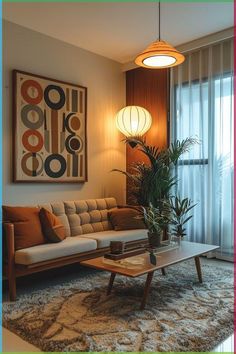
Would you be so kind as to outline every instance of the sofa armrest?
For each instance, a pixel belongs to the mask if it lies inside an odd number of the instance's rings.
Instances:
[[[15,252],[14,231],[14,225],[11,223],[5,222],[4,224],[3,222],[4,234],[4,245],[6,249],[6,274],[8,279],[9,287],[9,297],[11,301],[15,301],[16,297],[16,281],[15,260]]]
[[[7,261],[8,265],[12,264],[12,262],[14,262],[15,253],[15,249],[14,230],[14,224],[13,224],[9,222],[5,222],[3,223],[4,233],[3,245],[5,252],[5,256],[7,257]]]

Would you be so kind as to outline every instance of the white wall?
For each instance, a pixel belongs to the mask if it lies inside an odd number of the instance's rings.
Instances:
[[[41,202],[77,199],[96,198],[114,195],[121,204],[125,199],[125,178],[117,173],[110,173],[111,169],[116,168],[125,169],[125,146],[121,141],[122,137],[118,132],[115,126],[114,115],[125,103],[125,80],[124,75],[121,71],[121,65],[116,62],[36,32],[17,25],[7,21],[3,21],[3,204],[34,204]],[[88,87],[87,139],[88,145],[88,182],[80,184],[50,183],[46,184],[12,183],[12,91],[11,76],[13,68],[64,81],[82,85]]]

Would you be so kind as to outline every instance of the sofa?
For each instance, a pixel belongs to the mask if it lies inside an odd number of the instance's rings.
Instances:
[[[137,229],[117,231],[114,230],[108,216],[108,211],[118,207],[115,198],[105,198],[103,199],[92,199],[84,200],[55,202],[46,204],[38,205],[39,208],[43,207],[51,212],[59,218],[65,229],[66,237],[62,242],[56,243],[47,243],[18,250],[15,250],[14,239],[14,224],[9,222],[4,222],[4,248],[5,252],[3,269],[4,273],[8,280],[9,288],[9,297],[12,302],[16,299],[16,277],[22,276],[74,263],[104,255],[109,249],[110,241],[118,240],[125,241],[127,249],[138,245],[147,243],[147,229]]]

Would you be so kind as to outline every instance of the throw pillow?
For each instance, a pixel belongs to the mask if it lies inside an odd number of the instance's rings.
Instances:
[[[58,217],[57,217],[52,213],[46,209],[45,208],[41,208],[39,214],[40,219],[43,232],[45,237],[48,241],[53,243],[60,242],[66,237],[65,230],[65,229]]]
[[[39,217],[39,208],[35,207],[27,207],[3,206],[3,221],[7,221],[14,224],[15,246],[15,250],[26,248],[38,245],[45,243],[45,239],[43,234]]]
[[[141,217],[141,214],[137,209],[125,207],[126,208],[119,208],[110,210],[108,214],[112,225],[114,229],[114,230],[119,231],[124,230],[141,229],[145,229],[146,227],[142,219],[137,218],[137,217]]]

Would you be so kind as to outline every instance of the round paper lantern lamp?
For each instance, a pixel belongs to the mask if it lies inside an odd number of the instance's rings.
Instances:
[[[152,120],[151,114],[144,108],[139,106],[126,106],[119,111],[116,116],[116,124],[118,129],[127,137],[138,137],[143,135],[148,131],[151,126]]]

